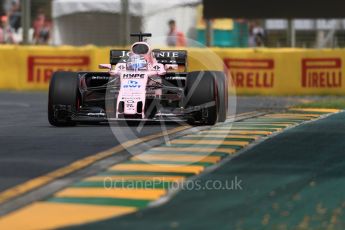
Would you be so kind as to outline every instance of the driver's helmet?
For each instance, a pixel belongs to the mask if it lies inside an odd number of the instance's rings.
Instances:
[[[132,70],[139,70],[146,69],[147,65],[147,62],[144,57],[137,54],[131,54],[128,59],[127,64],[127,69]]]

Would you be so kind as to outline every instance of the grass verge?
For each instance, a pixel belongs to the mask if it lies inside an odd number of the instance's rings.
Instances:
[[[320,108],[339,109],[345,109],[345,97],[329,97],[325,98],[322,98],[322,99],[311,102],[299,104],[293,107],[296,108]]]

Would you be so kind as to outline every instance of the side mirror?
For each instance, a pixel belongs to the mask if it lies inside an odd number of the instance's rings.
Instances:
[[[107,70],[111,69],[111,64],[99,64],[99,69],[109,69]]]

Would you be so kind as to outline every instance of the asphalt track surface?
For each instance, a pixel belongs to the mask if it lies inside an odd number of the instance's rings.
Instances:
[[[119,143],[107,125],[99,126],[81,126],[66,128],[59,128],[51,127],[47,120],[47,93],[43,92],[0,92],[0,191],[7,189],[36,177],[40,176],[67,165],[79,159],[113,147]],[[237,113],[241,113],[258,110],[279,109],[298,103],[305,99],[302,98],[240,97],[237,101]],[[142,131],[137,133],[138,137],[142,137],[162,131],[160,126],[152,124],[144,127]],[[120,125],[117,132],[127,132]],[[179,124],[170,124],[167,128],[175,128]],[[135,126],[132,131],[135,132]]]
[[[345,229],[344,213],[345,203],[344,161],[345,137],[345,113],[339,113],[324,119],[302,125],[284,132],[258,145],[235,158],[216,170],[200,178],[201,184],[205,185],[207,181],[218,180],[224,183],[235,178],[242,181],[241,186],[236,189],[220,190],[213,189],[205,190],[186,190],[182,191],[168,203],[156,208],[150,208],[127,216],[66,229],[113,229],[115,225],[117,229],[268,229]]]

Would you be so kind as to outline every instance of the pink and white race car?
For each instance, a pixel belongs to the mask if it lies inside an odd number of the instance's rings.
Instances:
[[[101,64],[99,68],[109,70],[105,72],[55,72],[52,77],[49,89],[48,118],[51,125],[56,126],[70,126],[75,125],[79,122],[106,122],[120,120],[185,121],[191,124],[212,125],[218,122],[224,122],[227,116],[228,88],[226,75],[220,71],[205,71],[187,72],[187,50],[152,50],[148,43],[143,41],[143,37],[151,37],[150,33],[130,34],[139,38],[139,42],[134,43],[129,50],[110,50],[110,64]]]

